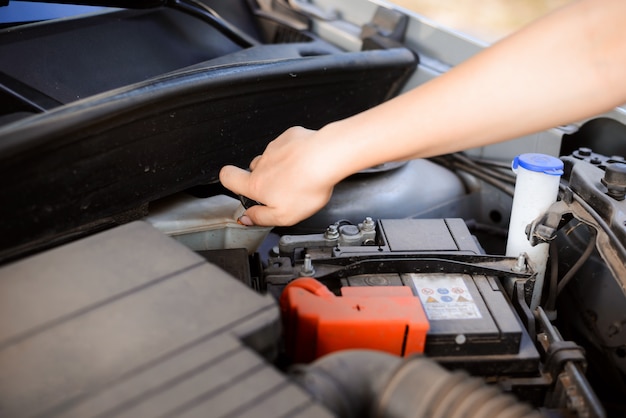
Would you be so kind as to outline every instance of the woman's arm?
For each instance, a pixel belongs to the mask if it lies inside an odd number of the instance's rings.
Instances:
[[[485,50],[439,77],[409,92],[362,113],[313,131],[297,128],[288,130],[269,145],[264,153],[252,161],[249,172],[230,166],[224,167],[220,173],[222,184],[236,193],[245,195],[266,205],[250,208],[242,221],[262,225],[289,225],[310,216],[326,204],[336,183],[355,172],[388,161],[432,156],[499,142],[575,121],[606,111],[626,101],[626,0],[581,0],[545,17]]]

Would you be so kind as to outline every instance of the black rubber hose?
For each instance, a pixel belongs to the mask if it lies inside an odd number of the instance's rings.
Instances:
[[[483,381],[459,371],[450,372],[426,357],[416,356],[404,359],[382,352],[363,350],[347,350],[328,355],[307,366],[296,366],[293,371],[293,378],[317,400],[339,417],[432,418],[538,418],[540,414],[511,396],[501,393],[497,387],[488,385]]]
[[[307,390],[314,398],[333,412],[336,416],[346,418],[358,418],[370,416],[373,409],[376,396],[384,389],[386,383],[392,376],[394,368],[398,366],[399,358],[390,355],[368,350],[348,350],[327,355],[308,365],[296,365],[291,370],[291,374],[294,380]]]

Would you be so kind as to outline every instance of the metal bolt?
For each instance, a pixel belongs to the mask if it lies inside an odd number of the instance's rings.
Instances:
[[[375,228],[375,223],[371,217],[366,217],[361,226],[362,231],[369,232],[369,231],[373,231]]]
[[[338,227],[335,223],[331,225],[330,224],[324,234],[324,238],[329,240],[333,240],[338,239],[339,235]]]
[[[516,264],[511,268],[512,271],[517,272],[526,272],[527,270],[525,253],[521,253],[518,257]]]
[[[605,172],[604,176],[601,180],[601,183],[607,187],[607,194],[616,200],[621,201],[625,199],[626,195],[626,163],[612,163],[607,166]]]
[[[313,276],[315,272],[312,262],[310,254],[306,254],[303,263],[300,273],[303,276]]]

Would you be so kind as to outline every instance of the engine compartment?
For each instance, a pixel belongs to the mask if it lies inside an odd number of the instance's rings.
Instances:
[[[523,230],[530,243],[550,246],[548,262],[540,266],[528,255],[505,256],[516,178],[509,158],[469,152],[378,166],[351,176],[336,186],[330,203],[314,216],[290,228],[247,227],[237,222],[250,200],[232,195],[216,183],[218,168],[229,163],[243,166],[283,129],[298,124],[314,128],[376,105],[445,63],[403,39],[407,16],[381,8],[368,23],[356,28],[308,2],[274,1],[205,2],[200,16],[165,7],[108,11],[82,17],[0,28],[0,215],[0,313],[0,412],[10,417],[235,416],[601,417],[626,415],[626,199],[626,126],[611,118],[597,118],[565,133],[559,153],[563,168],[557,200]],[[358,37],[360,50],[347,51],[327,40],[329,34]],[[445,33],[434,31],[452,50],[457,40]],[[100,53],[90,62],[75,51],[88,55],[96,44]],[[545,280],[537,281],[538,269],[545,269]],[[117,48],[127,37],[132,47]],[[218,22],[206,25],[207,13]]]
[[[624,166],[622,157],[597,155],[588,148],[580,148],[570,156],[560,157],[565,165],[559,200],[541,217],[527,227],[526,233],[530,241],[551,243],[549,270],[537,309],[530,308],[535,282],[533,259],[488,255],[468,226],[488,235],[501,246],[496,254],[504,254],[502,231],[494,227],[493,212],[483,215],[491,227],[476,228],[477,220],[414,218],[373,220],[370,216],[357,224],[345,219],[332,224],[322,234],[282,235],[262,274],[261,287],[285,304],[285,291],[304,277],[314,277],[337,295],[352,295],[345,290],[367,289],[382,298],[389,287],[409,288],[412,296],[420,301],[429,323],[423,350],[424,355],[451,370],[463,370],[497,384],[549,415],[574,413],[580,416],[605,416],[604,407],[609,406],[609,416],[619,415],[619,389],[622,377],[610,383],[606,375],[608,368],[623,376],[619,345],[618,326],[622,303],[614,299],[609,303],[608,292],[619,299],[623,297],[625,223],[623,202]],[[333,332],[327,306],[320,302],[318,316],[313,321],[311,310],[304,302],[301,313],[296,305],[282,310],[286,355],[302,360],[302,349],[311,354],[311,346],[324,351],[339,333],[344,348],[349,345],[349,331]],[[384,350],[402,356],[412,332],[408,324],[407,331],[394,350]],[[376,336],[355,344],[355,348],[369,347],[379,349]],[[620,173],[620,192],[608,191],[615,171]],[[611,357],[598,362],[596,349]],[[598,304],[590,303],[590,294],[604,293],[602,298],[592,297]],[[472,163],[469,157],[455,156],[449,158]],[[498,192],[489,189],[489,193],[509,193],[508,188],[502,186]],[[592,385],[582,377],[586,370],[592,378]],[[317,335],[317,340],[302,336],[308,332]],[[594,265],[598,272],[580,268]],[[380,337],[387,342],[394,337],[385,335]]]
[[[292,233],[236,224],[243,207],[237,199],[223,195],[179,197],[155,206],[157,214],[0,267],[5,331],[0,342],[0,377],[3,409],[11,416],[152,416],[161,407],[173,416],[220,411],[227,416],[297,416],[305,411],[312,416],[405,416],[419,410],[422,416],[587,416],[616,416],[622,409],[619,385],[624,373],[622,333],[618,320],[625,312],[620,238],[624,233],[624,202],[606,194],[606,168],[613,169],[615,159],[592,154],[561,157],[566,167],[559,200],[536,222],[532,236],[545,238],[553,247],[540,305],[533,311],[529,306],[536,280],[532,259],[486,252],[478,235],[489,235],[491,248],[506,241],[502,229],[461,218],[412,217],[389,219],[366,218],[357,223],[343,218],[318,233]],[[203,215],[202,231],[188,218]],[[201,202],[201,212],[180,209]]]
[[[347,203],[344,218],[324,226],[329,213],[341,213],[342,193],[368,195],[366,176],[387,176],[386,169],[373,173],[360,173],[345,182],[353,191],[343,192],[320,213],[293,228],[283,228],[268,235],[253,258],[224,249],[199,251],[210,260],[239,258],[234,275],[256,291],[272,295],[280,306],[283,331],[277,363],[287,371],[296,364],[322,362],[328,354],[353,349],[372,349],[403,357],[420,354],[449,370],[462,370],[506,390],[549,416],[608,416],[620,413],[619,389],[624,372],[618,323],[622,313],[624,266],[624,201],[606,186],[615,171],[623,173],[623,158],[615,155],[607,158],[584,147],[560,159],[565,164],[558,200],[526,229],[530,241],[551,243],[550,258],[538,308],[530,309],[536,279],[533,262],[528,256],[504,257],[506,242],[506,214],[506,202],[510,205],[515,178],[507,164],[459,155],[436,158],[430,163],[458,177],[454,180],[482,186],[459,193],[450,185],[444,205],[434,199],[421,215],[390,219],[367,216],[354,212],[355,202]],[[490,204],[469,206],[463,201],[480,201],[482,193],[490,194]],[[472,218],[431,218],[430,213],[456,214]],[[420,302],[415,312],[406,298]],[[615,371],[614,380],[607,379],[607,367]],[[390,211],[381,199],[380,214]],[[481,178],[498,179],[486,185]]]

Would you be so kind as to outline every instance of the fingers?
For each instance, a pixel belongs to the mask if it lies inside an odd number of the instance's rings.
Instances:
[[[268,144],[263,154],[254,158],[249,164],[250,172],[230,165],[223,167],[219,176],[223,186],[235,193],[265,204],[250,207],[239,220],[243,225],[276,226],[292,225],[311,215],[326,203],[332,191],[332,184],[326,184],[323,178],[318,178],[319,170],[309,169],[309,173],[317,183],[304,186],[298,179],[302,171],[303,161],[307,162],[308,158],[302,157],[309,154],[303,150],[313,132],[303,128],[290,128],[273,141]]]
[[[220,180],[224,186],[236,194],[250,197],[249,182],[250,172],[234,166],[224,166],[220,171],[219,176]],[[270,209],[264,206],[258,205],[247,209],[244,215],[239,218],[239,222],[245,225],[250,226],[256,225],[259,226],[273,226],[284,225],[284,221],[280,224],[278,219]]]
[[[226,165],[220,171],[219,178],[222,185],[236,194],[242,195],[254,199],[254,196],[250,196],[249,181],[250,173],[247,171],[231,165]]]
[[[243,217],[248,218],[241,221],[245,224],[249,220],[253,225],[262,226],[285,226],[292,225],[299,220],[297,217],[283,214],[275,208],[264,206],[254,206],[248,209],[247,209]]]
[[[239,216],[238,222],[246,226],[255,226],[254,222],[252,220],[248,215],[245,214],[240,217]]]
[[[242,220],[245,225],[248,219],[252,225],[263,226],[280,226],[279,224],[273,215],[271,209],[263,206],[255,206],[246,210],[246,212],[243,217],[247,218],[247,220]]]

